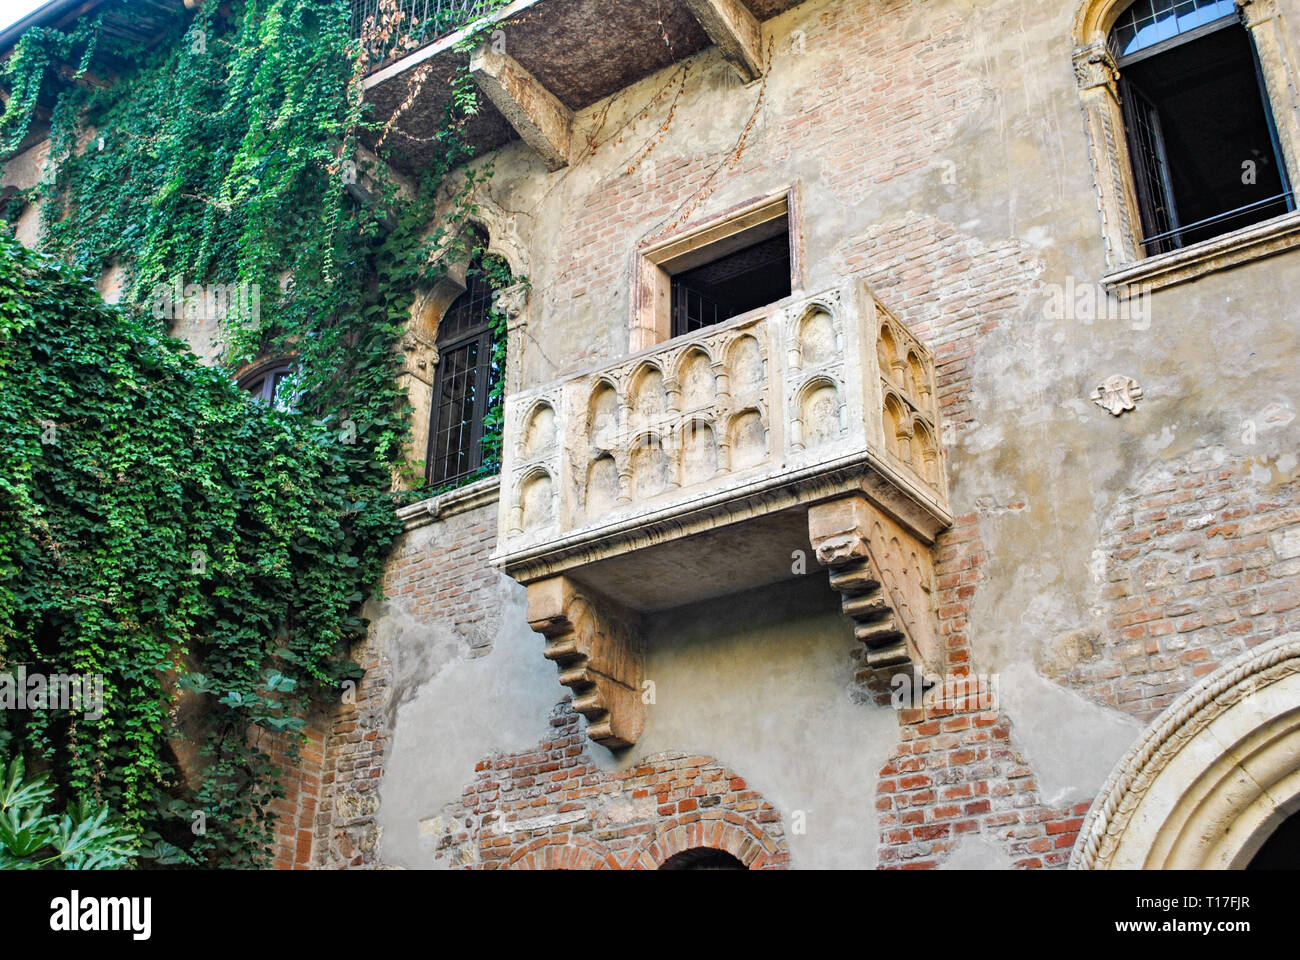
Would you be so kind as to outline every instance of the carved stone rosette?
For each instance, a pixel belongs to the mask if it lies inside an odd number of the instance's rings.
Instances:
[[[634,745],[643,730],[645,717],[641,693],[644,655],[640,629],[635,615],[567,577],[557,576],[527,585],[527,616],[532,629],[547,639],[544,655],[558,665],[560,683],[573,691],[573,708],[587,719],[588,737],[610,749],[622,749]]]
[[[1144,394],[1143,388],[1133,378],[1121,375],[1114,375],[1101,382],[1091,395],[1092,402],[1116,417],[1136,408],[1137,401],[1143,398]]]
[[[863,495],[852,495],[809,507],[810,540],[820,564],[830,569],[830,584],[842,597],[843,612],[855,622],[855,636],[867,646],[867,664],[871,669],[907,665],[920,672],[937,672],[941,667],[939,646],[933,623],[932,602],[932,570],[929,548],[873,506]]]

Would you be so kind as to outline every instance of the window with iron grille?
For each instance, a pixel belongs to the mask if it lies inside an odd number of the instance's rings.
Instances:
[[[791,294],[791,258],[788,219],[783,217],[754,231],[743,232],[730,240],[730,247],[743,244],[740,249],[702,251],[703,257],[713,257],[701,264],[671,275],[672,336],[680,336],[782,300]]]
[[[1147,256],[1152,256],[1212,238],[1296,209],[1255,47],[1232,0],[1138,0],[1121,15],[1110,35],[1110,45],[1120,72],[1119,88]]]
[[[483,465],[482,441],[484,424],[492,391],[501,373],[494,360],[491,319],[494,291],[475,266],[468,271],[466,290],[450,307],[439,324],[437,342],[439,357],[434,384],[428,460],[430,483],[435,487],[468,477]]]

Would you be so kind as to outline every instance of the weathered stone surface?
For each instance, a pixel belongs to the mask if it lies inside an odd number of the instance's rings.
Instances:
[[[858,278],[847,278],[839,287],[812,295],[798,294],[760,314],[717,325],[623,361],[508,398],[500,555],[505,570],[522,583],[621,557],[634,564],[636,551],[856,490],[866,491],[928,541],[948,522],[930,353],[889,315]]]
[[[645,724],[641,685],[644,671],[643,640],[637,618],[609,599],[565,577],[554,577],[528,584],[528,618],[531,628],[548,639],[544,655],[558,665],[561,683],[574,691],[573,708],[587,718],[587,733],[591,739],[611,749],[622,749],[635,744]]]
[[[573,121],[572,112],[515,60],[503,53],[495,51],[493,43],[483,43],[471,58],[471,74],[480,88],[525,141],[537,151],[549,169],[556,170],[568,165]]]

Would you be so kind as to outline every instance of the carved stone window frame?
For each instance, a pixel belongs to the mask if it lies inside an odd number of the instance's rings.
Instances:
[[[1111,288],[1134,286],[1157,289],[1300,246],[1300,211],[1292,212],[1170,252],[1149,257],[1145,255],[1133,169],[1118,92],[1119,71],[1108,43],[1111,28],[1133,0],[1087,0],[1076,16],[1073,32],[1075,75],[1081,98],[1098,197],[1107,267],[1102,283]],[[1278,0],[1236,0],[1242,23],[1252,36],[1258,54],[1285,164],[1294,179],[1300,172],[1300,116]]]
[[[787,217],[790,243],[791,292],[799,291],[802,287],[803,265],[798,184],[786,184],[778,189],[743,202],[702,222],[641,244],[634,257],[628,353],[634,354],[672,339],[671,277],[664,266],[700,250],[725,244],[728,239],[782,217]]]
[[[397,383],[405,390],[413,412],[412,429],[405,453],[406,463],[426,462],[433,419],[434,389],[440,357],[437,343],[439,327],[444,314],[467,289],[466,272],[470,264],[467,258],[453,262],[445,253],[453,247],[450,234],[433,261],[443,265],[443,275],[428,289],[419,292],[413,301],[403,335],[398,346],[403,360]],[[476,198],[477,212],[464,224],[463,231],[478,231],[486,240],[485,254],[506,261],[515,277],[528,277],[528,262],[513,219],[486,198]],[[530,302],[528,284],[520,283],[497,292],[495,300],[507,317],[507,361],[504,373],[506,395],[520,389],[521,359]],[[394,474],[394,485],[404,490],[411,482],[399,467]]]

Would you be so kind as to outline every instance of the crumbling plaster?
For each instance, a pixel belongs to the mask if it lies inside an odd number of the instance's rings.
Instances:
[[[1091,168],[1070,60],[1071,7],[1045,3],[937,2],[919,8],[814,0],[765,24],[765,42],[775,51],[765,96],[735,174],[720,172],[706,197],[691,199],[712,168],[723,168],[751,116],[762,83],[741,87],[715,50],[691,60],[682,95],[675,97],[680,68],[670,68],[576,114],[574,143],[591,143],[568,169],[549,174],[526,146],[515,142],[498,153],[488,195],[513,217],[532,264],[533,293],[522,379],[527,387],[625,354],[634,246],[676,220],[683,205],[702,218],[787,183],[798,184],[808,288],[831,281],[853,261],[856,238],[923,220],[951,225],[970,248],[1014,247],[1032,266],[1011,278],[1013,306],[978,337],[970,386],[971,420],[947,431],[954,512],[976,511],[989,557],[970,618],[976,669],[1001,673],[1005,708],[1049,802],[1089,798],[1140,726],[1041,675],[1044,660],[1070,655],[1069,637],[1097,629],[1094,553],[1100,530],[1119,496],[1153,465],[1214,439],[1260,464],[1276,484],[1295,475],[1296,428],[1282,427],[1241,445],[1241,426],[1270,405],[1294,405],[1297,334],[1286,307],[1300,292],[1300,263],[1281,257],[1155,293],[1146,316],[1053,316],[1047,302],[1057,286],[1096,284],[1105,265]],[[808,739],[767,683],[787,653],[718,623],[733,607],[688,608],[675,616],[671,639],[651,642],[647,675],[667,679],[635,754],[691,748],[720,757],[752,779],[782,811],[816,806],[782,765],[807,761],[823,772],[827,756],[854,766],[859,788],[870,781],[896,721],[890,712],[860,705],[827,678],[844,675],[851,641],[837,614],[823,617],[820,631],[800,631],[799,678],[822,674],[826,704],[847,722],[816,727],[833,737]],[[873,169],[878,182],[854,185],[846,173],[855,161],[800,148],[795,126],[815,78],[837,68],[844,51],[820,41],[863,16],[884,32],[880,45],[937,42],[970,82],[965,113],[927,125],[925,115],[909,115],[901,126],[922,125],[915,156],[897,152]],[[658,189],[674,203],[617,225],[622,261],[592,284],[575,275],[587,254],[566,228],[608,190],[627,195],[619,214]],[[1087,400],[1097,381],[1116,373],[1137,377],[1147,394],[1137,410],[1117,420]],[[868,807],[826,783],[822,809],[849,834],[864,837],[856,862],[872,862],[875,837],[862,821]],[[891,301],[890,277],[883,277],[875,292],[934,345],[945,331],[905,299]],[[790,837],[795,862],[841,862],[828,836]],[[724,725],[740,739],[697,744],[691,733],[719,729],[717,718],[743,704],[762,705],[757,716]],[[890,131],[849,130],[843,136],[889,137]],[[535,637],[523,640],[545,672]],[[536,703],[556,689],[546,675]],[[626,762],[596,749],[604,764]]]

